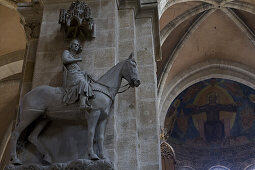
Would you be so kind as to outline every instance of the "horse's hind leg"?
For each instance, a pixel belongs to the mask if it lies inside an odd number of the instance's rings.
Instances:
[[[87,115],[88,131],[88,155],[91,160],[99,160],[99,158],[94,152],[93,145],[93,141],[95,136],[95,132],[96,126],[97,125],[100,114],[100,111],[98,110],[94,110],[86,114]]]
[[[13,164],[17,165],[21,165],[22,163],[17,157],[16,151],[16,147],[18,139],[19,139],[20,135],[28,125],[29,125],[40,116],[43,112],[33,111],[29,110],[25,110],[27,111],[22,112],[20,121],[16,128],[14,130],[11,137],[10,142],[11,150],[10,155],[11,157],[10,162]]]
[[[50,121],[51,120],[42,120],[42,122],[41,120],[37,126],[36,124],[36,126],[31,133],[28,138],[29,142],[31,142],[42,155],[44,161],[48,162],[46,163],[50,163],[52,162],[51,158],[47,152],[46,148],[44,147],[38,139],[38,137],[41,132],[46,126]]]
[[[106,159],[105,155],[104,154],[104,145],[103,147],[104,140],[104,136],[107,120],[108,119],[104,119],[103,121],[102,119],[98,126],[99,130],[98,128],[98,137],[99,153],[99,157],[102,159]]]

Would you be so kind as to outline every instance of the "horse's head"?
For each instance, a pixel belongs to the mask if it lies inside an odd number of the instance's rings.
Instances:
[[[128,59],[124,61],[124,64],[122,70],[122,75],[124,79],[126,79],[131,87],[137,87],[141,84],[140,83],[138,72],[137,65],[134,59],[133,54],[134,53],[131,53]]]

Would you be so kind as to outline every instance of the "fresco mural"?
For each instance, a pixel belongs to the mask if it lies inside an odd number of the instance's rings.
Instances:
[[[165,130],[167,130],[168,139],[166,140],[170,143],[181,144],[186,144],[194,146],[223,146],[244,144],[250,142],[255,141],[255,91],[249,87],[234,81],[223,79],[207,79],[209,80],[202,81],[191,86],[182,92],[172,103],[168,110],[165,121]]]

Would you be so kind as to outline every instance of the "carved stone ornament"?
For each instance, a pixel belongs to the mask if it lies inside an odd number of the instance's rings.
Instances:
[[[78,38],[82,40],[94,38],[96,37],[95,32],[95,25],[94,20],[91,16],[91,10],[87,3],[78,0],[74,2],[73,2],[67,11],[65,8],[60,10],[59,20],[59,24],[61,24],[61,29],[64,29],[66,38],[71,39]]]
[[[166,142],[162,142],[160,146],[161,150],[161,155],[163,158],[170,159],[174,159],[175,161],[175,154],[172,147]]]
[[[40,30],[41,24],[42,23],[36,22],[32,22],[30,23],[22,24],[24,25],[24,29],[26,34],[26,37],[28,40],[33,39],[38,39],[39,37]]]

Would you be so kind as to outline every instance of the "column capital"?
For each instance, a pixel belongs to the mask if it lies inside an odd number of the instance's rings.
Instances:
[[[24,3],[18,3],[17,6],[17,10],[20,14],[20,21],[24,28],[26,35],[26,37],[28,41],[32,39],[37,39],[39,38],[41,23],[42,21],[43,7],[41,2],[37,0],[33,0],[32,2]]]

